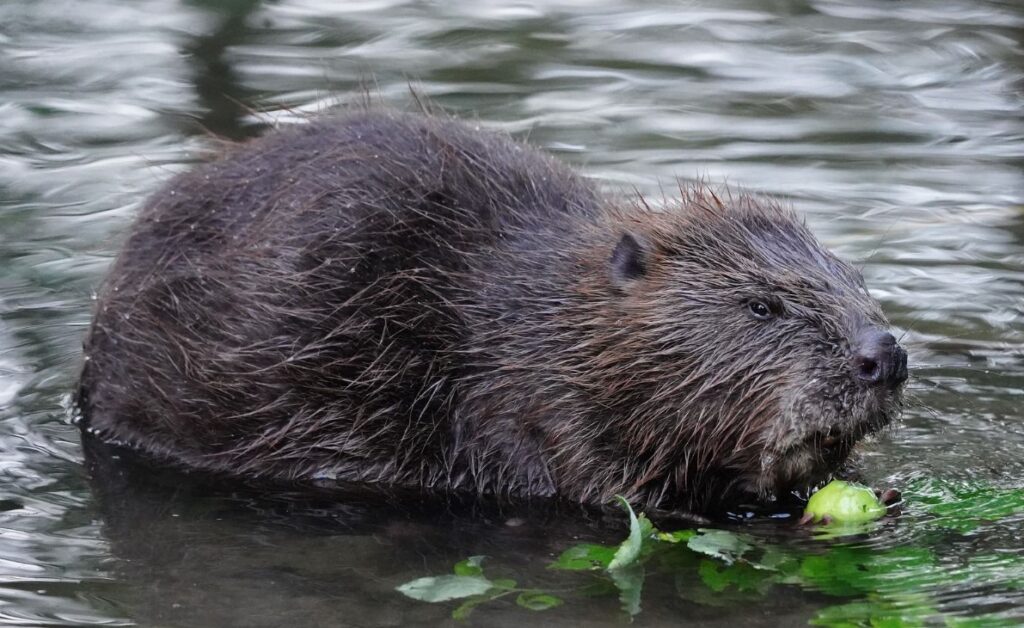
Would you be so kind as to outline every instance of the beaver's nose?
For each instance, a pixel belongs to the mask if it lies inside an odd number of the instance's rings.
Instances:
[[[891,333],[871,330],[861,334],[854,350],[852,365],[855,377],[868,386],[887,386],[894,389],[907,380],[907,354],[898,344]]]

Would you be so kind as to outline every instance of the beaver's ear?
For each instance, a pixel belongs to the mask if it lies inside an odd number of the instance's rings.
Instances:
[[[625,289],[634,281],[644,276],[647,272],[648,252],[646,243],[643,238],[627,232],[623,234],[612,252],[610,260],[610,277],[613,285],[621,289]]]

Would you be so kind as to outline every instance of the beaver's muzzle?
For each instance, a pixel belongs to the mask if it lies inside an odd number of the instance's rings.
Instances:
[[[907,353],[897,342],[891,333],[871,329],[861,334],[858,338],[854,348],[851,364],[855,378],[866,386],[875,387],[883,386],[889,389],[896,389],[908,379],[907,362]]]

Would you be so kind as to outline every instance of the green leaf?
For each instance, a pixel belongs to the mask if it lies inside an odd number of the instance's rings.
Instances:
[[[563,600],[557,597],[537,591],[525,591],[516,598],[516,603],[520,606],[531,610],[538,611],[545,610],[556,607],[562,604]]]
[[[483,572],[481,564],[485,557],[480,555],[476,556],[472,556],[456,564],[453,569],[456,575],[465,576],[481,576]]]
[[[639,557],[645,536],[649,536],[653,530],[653,526],[644,514],[638,518],[629,504],[622,496],[616,496],[620,503],[627,512],[630,520],[630,529],[629,536],[621,543],[607,569],[612,570],[620,569],[635,563]]]
[[[686,529],[670,532],[658,532],[656,536],[659,541],[670,543],[684,543],[698,534],[697,530]]]
[[[554,569],[578,571],[608,568],[614,557],[617,548],[594,544],[580,544],[565,550],[556,561],[548,566],[549,569]]]
[[[484,577],[476,576],[444,575],[442,576],[420,578],[404,584],[396,588],[399,592],[413,599],[429,602],[439,602],[485,594],[496,585]]]
[[[716,592],[724,591],[728,587],[730,583],[728,576],[718,569],[718,563],[706,559],[701,561],[698,570],[701,579],[707,587]]]
[[[700,529],[698,534],[690,538],[687,542],[687,546],[692,550],[714,558],[722,559],[727,563],[732,563],[753,548],[749,537],[724,530]]]
[[[490,582],[493,588],[503,590],[511,590],[516,588],[517,584],[516,580],[508,579],[496,579]]]

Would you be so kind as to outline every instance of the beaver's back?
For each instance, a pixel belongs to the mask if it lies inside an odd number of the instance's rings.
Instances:
[[[538,246],[531,238],[562,238],[571,223],[598,210],[592,188],[552,159],[500,136],[483,133],[450,120],[388,112],[362,111],[325,118],[266,137],[172,181],[143,208],[100,296],[87,347],[79,399],[88,424],[103,435],[198,466],[244,473],[298,477],[328,470],[344,478],[419,484],[439,483],[452,468],[444,453],[452,436],[447,422],[459,394],[456,382],[465,375],[459,353],[470,312],[488,309],[472,288],[481,269],[501,269],[501,257],[527,255]]]

